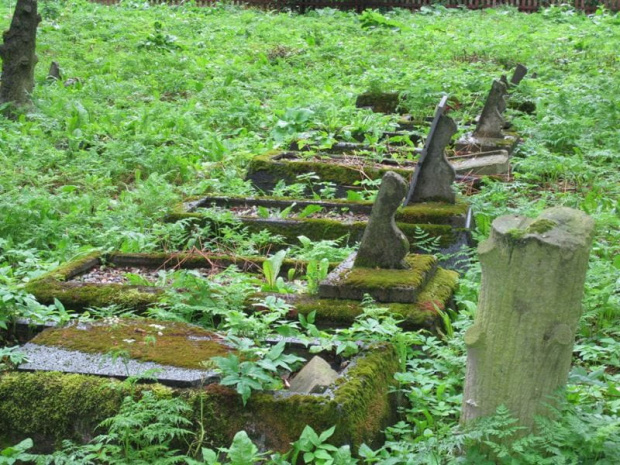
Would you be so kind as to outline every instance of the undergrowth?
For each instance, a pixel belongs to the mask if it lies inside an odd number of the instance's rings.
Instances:
[[[534,215],[557,204],[581,209],[596,219],[596,233],[587,279],[573,369],[555,419],[540,421],[537,433],[507,445],[505,438],[517,432],[508,412],[500,408],[496,416],[467,430],[458,426],[464,365],[463,333],[475,315],[480,274],[476,262],[462,278],[456,299],[459,316],[446,314],[444,331],[438,336],[400,331],[395,320],[373,306],[349,329],[329,334],[315,327],[312,315],[291,323],[288,306],[278,299],[256,303],[258,311],[249,315],[242,310],[246,298],[258,287],[255,279],[232,269],[208,282],[191,273],[175,273],[174,288],[193,292],[168,292],[165,306],[150,309],[152,316],[214,326],[236,337],[260,338],[272,334],[319,339],[320,347],[355,352],[355,340],[387,340],[398,346],[401,363],[398,394],[412,402],[400,412],[401,420],[386,431],[386,444],[375,450],[363,445],[354,459],[348,449],[329,446],[330,432],[305,431],[287,454],[262,454],[242,431],[228,448],[217,451],[193,445],[191,455],[176,444],[192,443],[181,400],[127,399],[119,415],[103,422],[100,436],[87,446],[67,445],[53,458],[59,463],[106,463],[384,463],[619,463],[620,362],[619,321],[620,220],[618,43],[620,18],[602,9],[590,17],[562,5],[524,16],[509,7],[471,12],[426,6],[420,13],[368,11],[362,15],[326,9],[301,14],[265,12],[222,4],[198,9],[190,3],[172,7],[129,1],[110,8],[80,0],[48,0],[39,5],[43,19],[39,27],[33,108],[14,120],[0,119],[0,332],[20,317],[65,321],[74,315],[59,302],[44,307],[23,291],[23,284],[73,257],[94,250],[132,252],[196,249],[273,256],[272,245],[282,242],[264,233],[250,233],[212,212],[213,225],[205,226],[189,220],[166,224],[165,220],[184,197],[207,194],[256,195],[244,176],[250,156],[298,142],[327,149],[336,139],[378,145],[381,132],[395,128],[397,117],[354,108],[356,95],[369,90],[401,92],[403,107],[416,118],[430,116],[441,95],[450,93],[451,116],[461,123],[472,120],[480,110],[491,80],[524,62],[531,72],[510,97],[508,116],[524,139],[513,158],[513,181],[506,183],[486,179],[479,193],[469,199],[475,211],[478,240],[487,237],[492,219],[507,213]],[[339,261],[351,252],[347,239],[314,243],[302,237],[290,255],[317,261],[316,276],[324,259]],[[309,186],[315,196],[333,197],[333,187],[309,178],[277,187],[282,195],[299,194]],[[13,463],[29,454],[30,441],[0,451],[0,463]],[[15,349],[0,349],[0,370],[9,369],[21,359]],[[0,28],[7,28],[14,2],[1,0]],[[59,62],[63,80],[45,79],[51,60]],[[536,108],[531,112],[518,111],[521,104]]]

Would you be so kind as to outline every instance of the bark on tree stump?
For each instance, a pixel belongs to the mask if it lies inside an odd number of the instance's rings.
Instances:
[[[10,27],[3,35],[3,43],[0,47],[0,58],[2,58],[2,73],[0,85],[0,104],[10,102],[18,106],[23,106],[30,103],[30,94],[34,87],[34,69],[38,60],[35,53],[37,27],[42,18],[37,13],[37,0],[18,0]]]
[[[534,416],[551,414],[545,405],[551,403],[550,396],[566,384],[571,363],[575,333],[582,310],[582,300],[585,278],[593,235],[593,220],[582,212],[568,208],[560,207],[546,210],[535,220],[517,216],[505,216],[494,220],[490,238],[478,247],[482,269],[482,279],[478,308],[474,324],[466,333],[465,340],[468,349],[467,368],[461,421],[465,423],[480,417],[492,415],[500,405],[506,406],[528,431],[534,424]]]

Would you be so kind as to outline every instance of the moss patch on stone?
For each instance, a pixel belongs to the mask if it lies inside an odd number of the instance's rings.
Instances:
[[[384,289],[392,287],[409,287],[417,289],[424,285],[427,280],[429,275],[437,266],[437,260],[435,256],[427,255],[409,254],[404,259],[411,268],[407,270],[363,268],[361,267],[354,267],[344,275],[341,282],[345,285],[370,289]]]
[[[452,297],[458,286],[458,273],[439,268],[421,291],[415,303],[382,303],[378,304],[381,308],[386,308],[397,317],[402,318],[402,327],[409,329],[428,329],[434,331],[442,321],[438,310],[444,311],[450,304]],[[355,318],[363,314],[364,308],[360,302],[355,300],[323,299],[308,295],[281,295],[293,307],[295,312],[305,315],[316,312],[316,323],[325,326],[349,326],[354,322]],[[248,301],[248,308],[255,301]],[[260,293],[253,298],[261,298]]]
[[[0,434],[16,442],[31,436],[38,448],[50,450],[64,439],[70,439],[85,442],[93,438],[95,426],[106,418],[117,413],[124,396],[130,392],[128,386],[114,380],[53,372],[39,373],[7,373],[0,376]]]
[[[387,171],[393,171],[405,177],[409,177],[414,169],[410,168],[402,168],[391,166],[379,167],[369,161],[362,169],[358,166],[337,163],[336,161],[329,163],[311,159],[305,160],[301,157],[293,161],[285,158],[287,152],[277,152],[271,151],[252,158],[248,167],[247,179],[251,181],[259,188],[265,191],[271,191],[278,181],[283,180],[287,183],[295,183],[298,175],[314,172],[323,181],[332,182],[339,186],[354,186],[355,182],[367,179],[380,179]]]
[[[559,224],[555,221],[544,218],[539,218],[530,223],[527,227],[522,229],[518,228],[512,229],[506,232],[512,238],[518,240],[529,234],[542,234],[549,231]]]
[[[47,329],[35,337],[31,342],[41,345],[52,346],[89,353],[112,353],[122,351],[133,359],[186,368],[204,368],[200,363],[216,356],[224,356],[232,350],[223,344],[221,338],[215,334],[195,326],[179,322],[161,321],[145,319],[120,319],[113,323],[99,322]]]

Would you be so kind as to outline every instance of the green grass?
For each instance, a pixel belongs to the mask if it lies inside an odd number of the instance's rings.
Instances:
[[[38,56],[32,110],[13,121],[0,117],[0,286],[8,289],[91,247],[132,252],[184,247],[188,239],[180,225],[162,225],[162,219],[185,196],[209,193],[246,194],[252,190],[242,179],[250,156],[285,145],[298,135],[311,140],[346,139],[362,132],[375,133],[394,125],[397,118],[355,109],[355,96],[370,89],[407,92],[406,107],[414,116],[430,116],[443,93],[450,93],[454,119],[463,124],[479,113],[492,79],[509,72],[516,63],[526,63],[531,72],[515,92],[512,102],[535,101],[538,110],[532,116],[508,109],[508,116],[525,140],[514,157],[514,183],[488,183],[473,199],[480,238],[487,236],[491,219],[515,211],[533,216],[548,206],[565,205],[584,210],[596,219],[597,230],[586,287],[576,362],[590,377],[594,372],[600,385],[571,378],[569,401],[583,413],[619,416],[620,404],[614,390],[620,381],[618,354],[620,239],[620,143],[619,16],[609,15],[586,16],[563,7],[526,15],[507,8],[472,12],[426,9],[420,14],[397,12],[386,14],[390,19],[326,10],[300,15],[219,6],[212,8],[149,6],[134,1],[110,8],[81,1],[46,1],[39,4],[43,19],[38,32]],[[446,401],[428,400],[429,419],[418,408],[407,412],[401,430],[393,430],[385,450],[395,455],[412,452],[399,441],[425,434],[429,445],[452,428],[460,411],[459,349],[437,349],[427,346],[429,376],[404,373],[410,396],[420,382],[435,387],[438,372],[451,373],[444,384]],[[475,270],[463,278],[458,298],[463,317],[455,323],[459,338],[475,306],[479,277]],[[45,80],[51,60],[59,62],[65,79],[78,78],[72,87]],[[7,29],[14,1],[0,0],[0,29]],[[447,368],[438,358],[453,357]],[[436,389],[417,396],[434,397]]]

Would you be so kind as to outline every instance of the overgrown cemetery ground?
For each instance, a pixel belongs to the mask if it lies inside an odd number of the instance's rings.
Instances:
[[[223,4],[211,7],[149,5],[135,0],[108,7],[82,1],[40,1],[33,103],[0,120],[0,464],[16,458],[44,463],[385,463],[620,463],[620,121],[620,17],[602,9],[589,16],[562,5],[526,15],[508,7],[472,12],[425,6],[419,13],[367,11],[357,14],[325,9],[304,14],[267,12]],[[490,236],[492,220],[505,215],[536,217],[551,206],[580,209],[596,221],[568,384],[554,403],[558,415],[540,420],[532,434],[524,435],[504,407],[482,422],[460,425],[466,361],[465,334],[475,318],[482,273],[475,246]],[[409,182],[415,170],[416,188],[396,212],[392,241],[370,242],[395,254],[387,270],[353,265],[383,175],[392,170]],[[532,289],[549,274],[561,281],[570,272],[538,264],[517,292],[516,302],[536,302]],[[0,30],[8,29],[15,2],[0,0]],[[517,64],[529,70],[518,86],[508,83]],[[487,105],[491,88],[508,97]],[[59,65],[60,76],[47,77],[52,61]],[[406,238],[413,254],[399,251]],[[442,164],[444,151],[456,172]],[[522,230],[507,234],[518,243]]]

